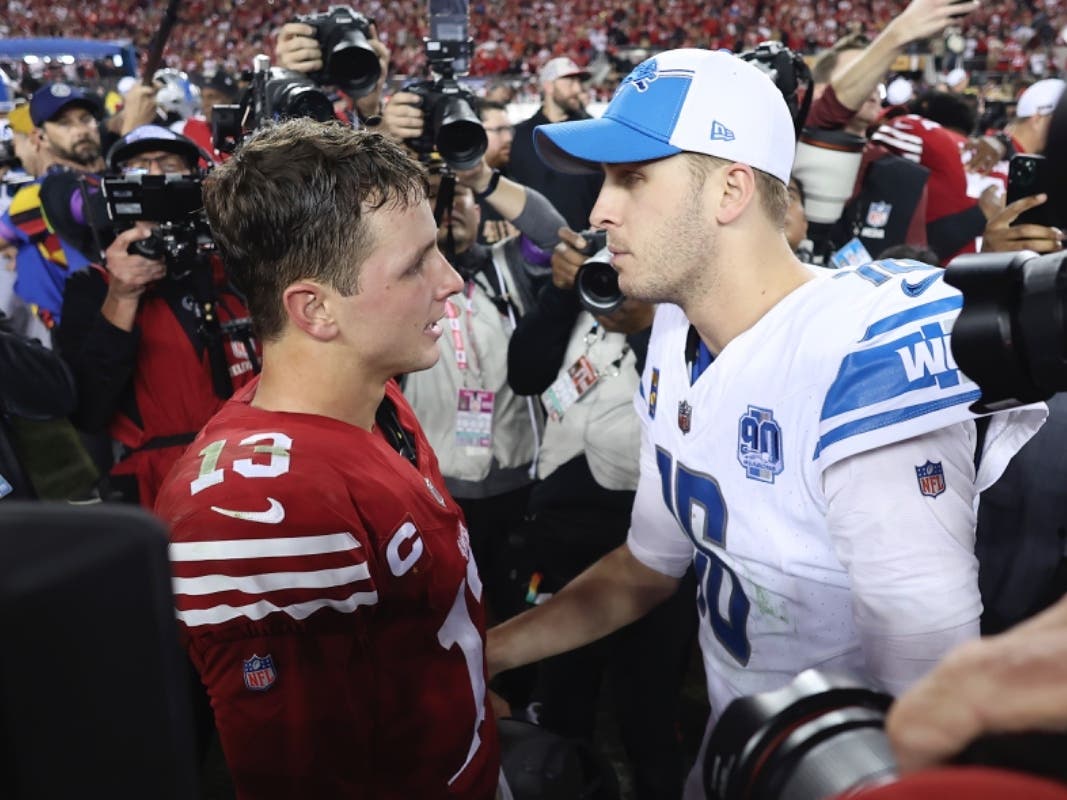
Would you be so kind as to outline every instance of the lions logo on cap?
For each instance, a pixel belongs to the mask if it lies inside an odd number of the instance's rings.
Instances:
[[[637,91],[644,93],[648,89],[650,84],[657,79],[659,75],[657,62],[655,58],[651,58],[640,64],[625,77],[620,85],[616,95],[626,84],[633,84]]]

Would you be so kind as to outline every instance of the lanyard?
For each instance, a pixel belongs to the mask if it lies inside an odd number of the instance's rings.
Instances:
[[[610,363],[605,370],[595,366],[598,378],[616,377],[620,374],[622,362],[630,351],[630,346],[627,340],[616,359]],[[607,332],[600,326],[599,322],[595,322],[583,338],[585,348],[584,355],[588,357],[593,345],[603,341]]]
[[[464,294],[465,302],[464,325],[460,321],[461,313],[451,298],[446,301],[446,310],[456,363],[458,368],[465,376],[469,367],[476,378],[481,378],[480,360],[477,349],[471,320],[474,314],[473,301],[473,283],[469,281],[465,285]],[[468,357],[463,334],[464,327],[470,344],[471,358]]]

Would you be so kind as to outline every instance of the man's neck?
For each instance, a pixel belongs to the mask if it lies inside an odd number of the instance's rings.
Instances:
[[[814,273],[793,255],[783,237],[778,237],[770,248],[744,248],[733,256],[717,259],[720,263],[734,265],[734,269],[722,271],[697,299],[681,304],[687,316],[712,354],[717,355],[735,338],[756,324],[768,312],[788,295],[814,277]],[[741,264],[751,265],[751,269],[736,269]]]
[[[309,414],[332,418],[369,431],[373,428],[377,409],[383,399],[388,378],[372,378],[354,364],[351,354],[344,352],[338,344],[297,341],[277,341],[264,344],[263,368],[252,405],[265,410]]]

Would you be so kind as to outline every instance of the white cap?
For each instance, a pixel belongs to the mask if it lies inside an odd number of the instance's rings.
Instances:
[[[116,89],[119,94],[125,96],[137,83],[137,78],[130,76],[125,76],[120,78],[117,84]]]
[[[1036,115],[1049,115],[1054,110],[1067,83],[1060,79],[1044,79],[1033,84],[1024,91],[1017,102],[1016,118],[1024,118]]]
[[[748,165],[772,175],[787,185],[796,147],[793,119],[780,91],[765,72],[726,51],[679,49],[666,51],[641,63],[623,80],[602,117],[538,126],[535,130],[535,146],[541,159],[560,172],[575,173],[598,171],[600,163],[626,163],[662,158],[684,152],[701,153]]]
[[[543,66],[539,74],[539,79],[542,84],[566,77],[578,77],[584,80],[591,76],[589,72],[581,68],[570,57],[558,57],[550,60]]]
[[[911,81],[903,77],[898,77],[890,82],[886,90],[886,101],[891,105],[902,105],[911,100],[914,95],[914,88]]]
[[[949,87],[953,88],[966,81],[969,77],[968,73],[962,68],[957,67],[950,71],[946,76],[945,82]]]

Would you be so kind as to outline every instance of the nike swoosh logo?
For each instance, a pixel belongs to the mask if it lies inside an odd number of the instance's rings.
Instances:
[[[920,281],[913,284],[905,280],[901,283],[901,287],[904,293],[911,297],[917,297],[926,291],[931,285],[942,277],[942,273],[935,273]]]
[[[211,506],[211,510],[222,515],[242,520],[267,524],[279,524],[285,519],[285,509],[281,502],[273,498],[268,497],[269,507],[266,511],[250,511],[234,510]]]

